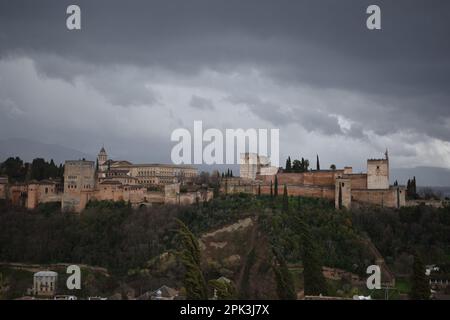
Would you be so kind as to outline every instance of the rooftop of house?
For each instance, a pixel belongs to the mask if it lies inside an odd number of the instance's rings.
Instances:
[[[57,273],[53,271],[39,271],[34,274],[35,277],[56,277],[57,275]]]

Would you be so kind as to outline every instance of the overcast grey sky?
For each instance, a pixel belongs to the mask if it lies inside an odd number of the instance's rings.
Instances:
[[[393,167],[409,167],[419,165],[450,167],[450,1],[368,1],[362,0],[340,1],[261,0],[61,1],[1,0],[0,8],[0,138],[28,138],[48,143],[64,145],[95,155],[103,143],[112,156],[145,162],[170,160],[170,132],[179,127],[192,128],[194,120],[203,120],[205,128],[280,128],[281,162],[288,155],[313,159],[319,153],[323,168],[333,163],[363,168],[367,157],[378,157],[389,147]],[[82,31],[66,30],[66,8],[70,3],[81,6]],[[371,4],[380,5],[382,13],[382,30],[370,31],[366,28],[366,7]]]

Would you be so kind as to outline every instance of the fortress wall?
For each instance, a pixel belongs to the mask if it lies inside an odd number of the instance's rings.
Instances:
[[[8,197],[11,201],[12,205],[17,206],[24,206],[27,204],[23,202],[23,198],[24,199],[22,195],[26,195],[28,190],[28,186],[24,184],[18,184],[16,185],[12,185],[9,187],[8,194],[9,192]]]
[[[95,198],[100,201],[105,200],[111,200],[118,201],[116,200],[118,197],[119,193],[120,193],[124,194],[114,185],[100,185],[97,192],[95,192]]]
[[[164,194],[163,192],[153,191],[148,191],[144,193],[144,201],[146,201],[150,203],[164,203]]]
[[[392,188],[387,190],[352,190],[352,200],[354,201],[368,203],[388,207],[397,208],[397,188]],[[405,191],[401,189],[400,200],[400,205],[402,205],[402,201],[404,204],[404,200]]]
[[[146,189],[144,188],[133,188],[125,187],[123,191],[123,196],[125,201],[130,201],[131,204],[142,203],[146,194]]]
[[[291,185],[287,185],[287,192],[289,196],[300,196],[320,198],[326,198],[324,199],[334,200],[335,195],[335,191],[334,187],[325,187],[309,186]],[[261,186],[261,194],[270,194],[270,186]],[[278,191],[278,195],[281,196],[284,191],[284,184],[283,186],[279,186]],[[255,193],[257,193],[257,187],[255,187]]]
[[[353,189],[367,189],[367,174],[351,174],[347,176],[345,176],[351,179],[351,184]]]
[[[324,170],[325,171],[312,171],[301,173],[277,173],[278,184],[281,185],[287,184],[288,185],[299,185],[330,186],[334,185],[336,177],[341,174],[343,174],[343,170],[328,171]],[[274,182],[275,178],[274,176],[257,176],[265,184],[270,184],[270,181]]]

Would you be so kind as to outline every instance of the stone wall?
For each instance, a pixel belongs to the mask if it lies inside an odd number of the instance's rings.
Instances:
[[[287,184],[288,185],[298,185],[321,186],[334,186],[335,180],[338,176],[343,174],[343,170],[322,170],[318,171],[312,171],[301,173],[277,173],[278,184],[281,185]],[[258,176],[257,178],[265,184],[270,184],[271,180],[274,184],[275,176]]]
[[[29,184],[27,190],[26,208],[31,209],[35,209],[40,203],[57,202],[61,202],[62,198],[62,194],[58,192],[56,183],[37,183]]]
[[[352,188],[355,189],[367,189],[367,174],[362,173],[360,174],[354,174],[344,175],[344,177],[351,179]]]
[[[406,205],[405,196],[406,190],[402,187],[392,187],[387,190],[352,190],[352,200],[354,201],[372,204],[388,207],[396,208],[400,206]]]

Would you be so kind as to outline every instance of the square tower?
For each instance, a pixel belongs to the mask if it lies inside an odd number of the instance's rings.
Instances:
[[[389,189],[389,160],[386,152],[386,159],[371,159],[367,160],[367,189],[382,189],[384,190]]]
[[[65,161],[64,178],[64,193],[62,201],[62,210],[79,212],[83,210],[90,196],[95,189],[95,163],[92,161],[79,160],[75,161]]]

